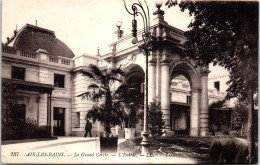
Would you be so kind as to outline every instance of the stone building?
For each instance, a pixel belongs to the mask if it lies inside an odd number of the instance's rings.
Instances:
[[[111,52],[101,56],[99,53],[95,56],[85,54],[75,57],[73,53],[63,42],[56,38],[53,31],[27,24],[23,28],[18,31],[14,31],[14,35],[2,46],[2,81],[12,81],[19,86],[18,94],[20,95],[19,104],[23,105],[25,117],[33,118],[37,121],[39,126],[49,126],[53,135],[58,136],[83,136],[86,121],[85,116],[94,103],[88,100],[76,96],[86,91],[89,83],[89,79],[80,74],[74,74],[76,71],[87,68],[89,64],[94,64],[104,69],[121,66],[126,73],[125,81],[131,84],[133,82],[140,84],[140,93],[143,87],[145,66],[145,57],[139,50],[138,45],[142,44],[141,33],[142,32],[138,31],[139,44],[133,45],[131,35],[120,36],[117,41],[110,45]],[[209,68],[197,66],[194,60],[184,56],[182,52],[185,39],[183,31],[169,25],[164,19],[164,12],[159,9],[154,14],[154,18],[151,28],[154,41],[154,49],[149,57],[148,72],[148,89],[149,93],[148,100],[150,102],[154,99],[161,101],[162,111],[164,116],[166,133],[170,135],[177,131],[185,131],[192,136],[206,136],[209,132],[209,118],[208,103],[217,100],[221,100],[226,94],[220,91],[208,90],[208,83],[212,81],[208,78]],[[93,124],[93,130],[94,135],[98,135],[104,131],[102,124],[98,122]],[[142,132],[137,124],[137,133]]]
[[[55,37],[55,32],[39,27],[27,24],[18,31],[14,31],[14,35],[10,38],[8,38],[6,43],[2,47],[2,81],[11,81],[19,87],[17,92],[19,96],[18,104],[22,105],[24,113],[24,118],[30,118],[36,120],[39,126],[48,126],[52,128],[51,131],[53,135],[62,136],[67,136],[71,134],[71,120],[72,98],[72,78],[71,71],[75,65],[73,60],[74,54],[67,45]]]

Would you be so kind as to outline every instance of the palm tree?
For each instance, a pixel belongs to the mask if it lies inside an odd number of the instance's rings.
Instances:
[[[121,123],[123,123],[125,128],[133,128],[134,126],[138,121],[138,113],[141,108],[143,108],[144,99],[144,95],[136,88],[136,84],[132,84],[130,85],[126,83],[124,83],[119,86],[119,87],[115,92],[113,96],[115,103],[114,105],[120,109],[120,116]]]
[[[121,114],[119,110],[115,105],[113,101],[113,92],[111,88],[115,85],[115,82],[122,82],[121,76],[124,76],[124,73],[121,67],[112,69],[105,72],[103,72],[95,65],[90,64],[89,69],[90,70],[84,70],[78,71],[92,80],[94,82],[87,87],[91,90],[87,92],[80,94],[79,96],[88,98],[89,99],[96,102],[96,104],[91,108],[93,109],[89,110],[86,117],[93,120],[94,123],[97,120],[101,122],[105,125],[105,131],[107,137],[111,132],[110,127],[111,129],[111,125],[115,125],[120,124],[120,119],[119,115]]]

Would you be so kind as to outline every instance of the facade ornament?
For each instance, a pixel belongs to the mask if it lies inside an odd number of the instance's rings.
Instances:
[[[119,20],[116,24],[117,28],[118,28],[116,32],[115,30],[115,34],[117,34],[117,39],[120,40],[123,36],[124,31],[120,29],[122,25],[122,22],[120,21]]]
[[[99,47],[99,45],[97,51],[97,55],[98,61],[101,57]]]
[[[113,44],[112,47],[112,54],[115,55],[116,53],[116,44]]]
[[[126,57],[126,61],[125,59],[122,65],[122,67],[125,67],[129,65],[134,63],[136,59],[136,55],[132,54],[131,54]]]
[[[210,74],[209,67],[210,66],[202,66],[201,69],[201,75],[204,76],[208,76],[209,72]]]
[[[188,56],[186,56],[181,60],[185,63],[190,63],[190,57]]]
[[[151,29],[151,35],[154,39],[156,36],[156,29],[159,27],[155,27]]]
[[[168,35],[166,33],[166,29],[164,28],[162,28],[162,38],[164,38]]]

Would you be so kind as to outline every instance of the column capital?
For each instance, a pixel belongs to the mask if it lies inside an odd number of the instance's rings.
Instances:
[[[163,66],[168,65],[169,67],[170,61],[171,60],[166,59],[165,60],[161,60],[161,65]]]
[[[204,76],[208,76],[208,75],[210,72],[208,65],[206,68],[205,66],[201,68],[201,75]]]
[[[211,72],[208,70],[202,70],[201,73],[202,76],[209,76],[207,75]]]
[[[155,66],[156,64],[156,60],[152,59],[153,60],[149,60],[148,63],[149,66]]]

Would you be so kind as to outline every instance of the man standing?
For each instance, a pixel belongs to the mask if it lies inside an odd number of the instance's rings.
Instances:
[[[86,130],[85,135],[86,138],[88,133],[90,134],[90,137],[92,137],[91,133],[92,125],[89,121],[88,119],[85,127],[85,132]]]

